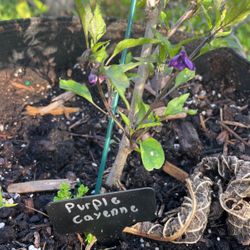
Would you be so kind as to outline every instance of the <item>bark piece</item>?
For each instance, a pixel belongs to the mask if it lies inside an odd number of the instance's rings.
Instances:
[[[72,188],[74,187],[76,182],[69,181],[68,179],[51,179],[49,180],[40,180],[27,182],[19,183],[14,183],[9,185],[7,189],[9,193],[20,193],[18,194],[25,193],[30,193],[48,191],[59,190],[62,183],[69,183]]]
[[[185,121],[178,121],[180,122],[175,122],[173,125],[173,127],[179,138],[179,142],[182,150],[186,154],[191,157],[196,157],[201,154],[202,149],[203,147],[198,135],[198,134],[192,123]]]

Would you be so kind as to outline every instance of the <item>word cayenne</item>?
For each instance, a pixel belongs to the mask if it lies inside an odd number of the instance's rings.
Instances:
[[[105,198],[98,199],[94,199],[90,202],[88,202],[84,204],[75,204],[71,202],[65,203],[65,207],[68,213],[71,214],[73,210],[78,210],[78,214],[72,218],[73,223],[78,224],[89,221],[98,220],[102,217],[107,218],[111,217],[118,216],[121,214],[126,214],[130,212],[135,213],[139,211],[137,207],[135,205],[131,205],[127,207],[121,205],[121,201],[116,197],[112,197],[110,200],[111,205],[117,205],[117,207],[110,207],[108,200]],[[81,212],[86,210],[90,210],[90,214],[81,215]],[[102,209],[106,207],[108,208],[106,209]]]

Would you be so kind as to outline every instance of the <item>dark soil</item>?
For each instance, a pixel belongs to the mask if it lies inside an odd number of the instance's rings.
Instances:
[[[58,70],[54,81],[47,80],[51,77],[39,74],[35,67],[25,66],[22,74],[15,78],[15,73],[19,70],[19,66],[0,69],[0,86],[1,90],[0,107],[0,174],[1,185],[4,192],[10,183],[53,178],[65,178],[73,175],[92,190],[94,189],[99,164],[107,125],[107,118],[86,102],[79,97],[75,97],[67,106],[76,107],[81,107],[81,112],[70,115],[69,119],[64,116],[56,116],[48,115],[44,116],[30,117],[24,114],[25,106],[29,104],[37,106],[48,104],[52,98],[63,92],[58,87],[57,79],[68,69]],[[232,77],[228,79],[220,75],[212,76],[206,79],[198,79],[182,87],[179,92],[183,93],[187,92],[192,93],[188,102],[189,107],[198,109],[198,114],[182,121],[166,122],[159,133],[151,132],[162,142],[167,160],[191,173],[197,164],[203,157],[222,154],[235,155],[244,160],[250,160],[250,146],[249,129],[227,125],[247,143],[242,142],[231,133],[220,126],[219,121],[232,121],[250,125],[249,94],[238,87],[239,82]],[[18,203],[17,207],[0,209],[0,223],[4,223],[4,227],[0,229],[0,250],[19,249],[27,249],[34,244],[35,239],[39,235],[41,249],[81,249],[79,240],[75,234],[67,235],[58,235],[53,229],[47,217],[38,212],[27,209],[24,205],[30,204],[39,211],[46,213],[45,205],[53,199],[55,192],[30,194],[19,196],[5,193],[6,198],[12,198]],[[99,243],[92,249],[153,249],[173,249],[177,250],[186,249],[250,249],[237,243],[235,239],[228,235],[224,213],[221,217],[216,209],[212,209],[212,214],[202,239],[196,245],[177,245],[169,243],[157,242],[142,238],[124,234],[120,240],[109,242],[107,247]],[[139,156],[134,152],[129,159],[122,180],[127,189],[146,187],[154,187],[157,197],[157,211],[163,208],[163,218],[164,213],[180,205],[185,193],[185,187],[180,183],[160,170],[151,172],[144,170]],[[107,166],[110,167],[115,157],[121,135],[115,127]],[[23,85],[26,79],[31,82],[34,91],[24,90],[13,86],[13,80]],[[225,144],[223,134],[228,133],[229,141]],[[237,74],[237,68],[232,66],[231,73]],[[201,127],[201,116],[205,122],[206,128]],[[216,200],[217,196],[215,191],[214,198],[215,202],[212,208],[216,208]],[[80,120],[80,125],[74,126]],[[96,93],[95,86],[92,92]]]

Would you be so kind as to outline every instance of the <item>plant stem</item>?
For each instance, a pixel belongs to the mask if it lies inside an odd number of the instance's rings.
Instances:
[[[97,87],[98,87],[98,91],[105,107],[108,113],[109,117],[111,117],[120,129],[125,133],[125,130],[121,124],[116,118],[111,109],[110,106],[107,101],[103,92],[103,90],[100,84],[98,82]]]
[[[191,18],[196,12],[198,8],[197,3],[197,1],[191,1],[191,5],[189,9],[181,16],[171,29],[168,33],[167,36],[168,39],[172,37],[176,32],[181,25],[187,20]]]
[[[101,112],[106,115],[109,115],[100,107],[99,107],[96,103],[92,102],[91,104]]]
[[[111,170],[107,178],[106,183],[109,186],[120,186],[120,179],[125,165],[129,154],[132,152],[132,147],[131,147],[129,139],[124,135],[122,138],[120,143],[119,144],[119,148],[115,161],[112,166]]]
[[[127,158],[133,149],[132,148],[129,140],[125,134],[124,134],[120,143],[119,150],[106,182],[107,186],[112,186],[116,185],[120,186],[120,178],[123,170],[126,163]],[[140,65],[138,69],[138,74],[140,77],[136,79],[131,104],[131,108],[129,114],[129,118],[132,125],[134,121],[135,111],[135,106],[137,98],[141,98],[143,94],[145,84],[149,74],[147,65]],[[144,38],[153,38],[152,27],[156,26],[160,12],[161,5],[161,1],[157,0],[147,0],[146,9],[146,15],[148,19],[147,21]],[[146,57],[150,55],[152,50],[152,44],[146,44],[142,46],[141,57]]]

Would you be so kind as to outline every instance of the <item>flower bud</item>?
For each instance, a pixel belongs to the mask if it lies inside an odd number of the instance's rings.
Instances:
[[[88,77],[89,84],[93,85],[97,83],[98,79],[98,76],[96,74],[90,73]]]

